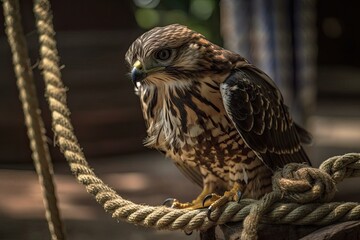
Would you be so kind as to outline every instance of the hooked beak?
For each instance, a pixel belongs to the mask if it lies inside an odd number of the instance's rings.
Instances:
[[[131,77],[132,81],[137,88],[137,83],[141,82],[147,75],[140,61],[138,60],[134,63],[133,68],[131,71]]]

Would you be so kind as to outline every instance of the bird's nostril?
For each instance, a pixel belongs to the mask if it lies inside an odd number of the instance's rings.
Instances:
[[[142,70],[143,68],[143,67],[140,61],[138,60],[134,63],[133,67],[139,70]]]

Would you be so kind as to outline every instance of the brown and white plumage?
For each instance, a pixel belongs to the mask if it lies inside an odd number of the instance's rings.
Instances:
[[[279,90],[268,76],[239,55],[224,49],[210,42],[203,36],[181,25],[175,24],[164,27],[155,28],[143,34],[131,45],[126,55],[126,60],[133,68],[131,75],[139,95],[148,135],[145,144],[161,151],[171,158],[184,174],[204,188],[198,199],[191,203],[177,206],[193,207],[198,206],[203,197],[210,193],[223,194],[225,190],[233,193],[226,195],[231,200],[235,192],[241,190],[243,197],[258,198],[271,189],[271,178],[273,170],[289,162],[310,162],[300,143],[310,143],[310,135],[293,122]]]

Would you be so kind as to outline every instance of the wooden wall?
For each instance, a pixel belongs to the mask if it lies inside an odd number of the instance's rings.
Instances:
[[[76,133],[88,157],[110,157],[125,153],[143,151],[142,140],[145,136],[145,129],[137,97],[133,93],[133,86],[130,79],[126,74],[128,70],[124,58],[124,54],[131,43],[141,32],[136,26],[132,11],[130,1],[104,1],[102,5],[97,1],[53,1],[54,23],[57,34],[58,46],[63,66],[63,80],[69,88],[68,95],[68,104],[72,112],[72,118]],[[0,28],[0,141],[0,162],[14,162],[31,161],[25,127],[12,67],[11,54],[3,29]],[[38,59],[37,35],[33,23],[31,1],[21,1],[24,29],[30,52],[31,63],[35,65]],[[45,120],[51,150],[56,159],[63,159],[58,153],[58,149],[53,147],[50,117],[43,95],[43,85],[39,71],[36,67],[34,70],[41,106]],[[3,22],[3,16],[0,16],[0,22]]]

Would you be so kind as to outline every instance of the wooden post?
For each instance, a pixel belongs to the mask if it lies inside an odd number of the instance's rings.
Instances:
[[[356,240],[360,239],[360,221],[349,221],[347,222],[339,223],[327,226],[322,226],[308,225],[304,226],[294,225],[280,225],[260,224],[258,231],[258,240],[266,240],[270,239],[285,240],[314,240],[312,239],[321,240]],[[240,240],[242,229],[242,222],[238,222],[236,223],[229,223],[221,226],[216,229],[212,228],[205,232],[200,233],[200,240]]]

